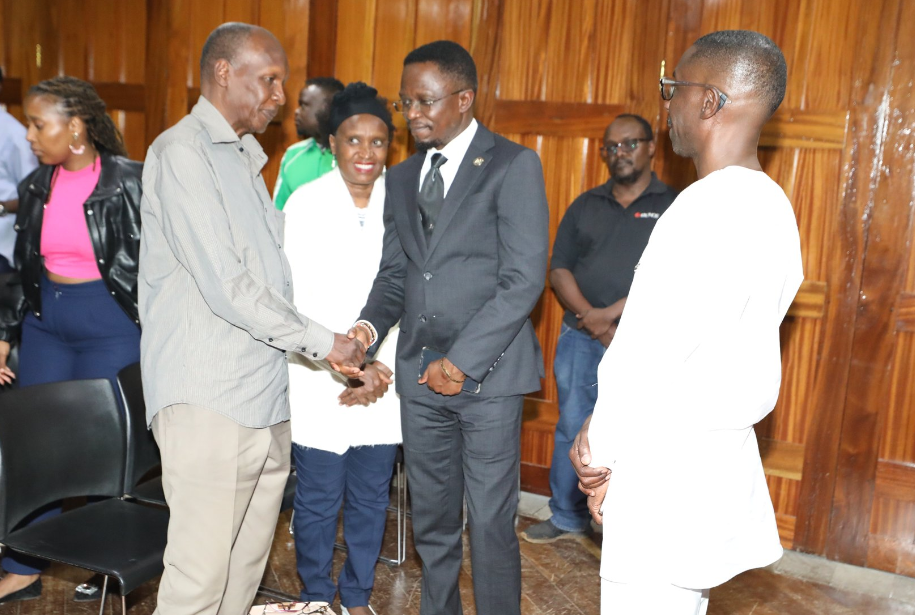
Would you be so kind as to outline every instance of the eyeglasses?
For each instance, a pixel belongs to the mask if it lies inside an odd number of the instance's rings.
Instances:
[[[716,112],[720,110],[725,104],[731,101],[728,95],[715,86],[710,84],[699,83],[684,81],[679,81],[663,77],[659,81],[659,88],[662,99],[669,102],[673,97],[676,91],[677,86],[690,87],[688,86],[700,87],[714,91],[717,95],[719,100]]]
[[[391,102],[396,112],[408,113],[415,105],[419,105],[419,110],[424,113],[432,108],[436,103],[449,97],[460,93],[466,91],[466,89],[461,89],[436,99],[423,99],[416,101],[409,99],[403,99]]]
[[[632,138],[616,143],[612,143],[604,142],[601,148],[602,151],[609,155],[616,155],[618,151],[625,152],[623,153],[634,151],[644,142],[650,142],[652,139],[644,138]]]
[[[317,615],[333,613],[329,610],[329,605],[325,602],[293,602],[279,603],[267,601],[263,613],[283,613],[299,615],[308,615],[312,614]]]

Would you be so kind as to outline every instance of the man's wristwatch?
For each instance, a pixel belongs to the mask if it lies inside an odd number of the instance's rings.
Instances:
[[[7,201],[0,201],[0,217],[7,215],[8,212],[6,206]]]

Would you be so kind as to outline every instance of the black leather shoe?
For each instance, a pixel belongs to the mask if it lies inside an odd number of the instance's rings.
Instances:
[[[8,594],[0,599],[0,604],[20,601],[24,601],[36,599],[40,597],[42,592],[42,583],[40,578],[24,588],[15,592]]]

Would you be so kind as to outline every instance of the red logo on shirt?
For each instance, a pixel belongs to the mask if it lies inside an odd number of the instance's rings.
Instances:
[[[660,214],[653,212],[635,212],[634,215],[635,218],[645,218],[658,219],[660,216]]]

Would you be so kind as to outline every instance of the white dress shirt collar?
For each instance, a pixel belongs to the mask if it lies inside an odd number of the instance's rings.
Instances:
[[[441,149],[431,149],[427,151],[417,186],[418,191],[423,179],[431,166],[431,157],[438,152],[444,155],[447,160],[440,168],[443,180],[445,196],[446,195],[459,169],[461,163],[477,131],[478,123],[474,118],[470,124],[458,135]]]

